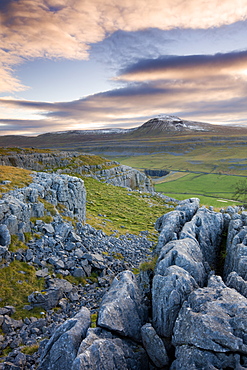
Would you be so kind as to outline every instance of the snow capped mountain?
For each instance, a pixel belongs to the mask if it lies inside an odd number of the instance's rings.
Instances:
[[[44,134],[39,136],[55,135],[72,137],[78,136],[78,139],[84,137],[99,137],[97,136],[111,137],[111,135],[134,134],[134,136],[149,135],[170,134],[175,133],[193,131],[212,131],[212,125],[191,121],[187,121],[180,118],[172,115],[161,114],[152,118],[146,122],[142,125],[134,128],[129,129],[113,128],[100,129],[88,130],[71,130],[55,132]]]
[[[211,129],[208,124],[201,123],[192,121],[188,121],[180,119],[179,117],[175,116],[166,115],[162,114],[155,117],[151,119],[138,128],[138,131],[143,131],[145,130],[149,134],[157,132],[170,132],[170,133],[186,131],[207,131]]]

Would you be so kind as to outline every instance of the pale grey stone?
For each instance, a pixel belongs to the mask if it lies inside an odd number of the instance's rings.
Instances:
[[[72,365],[77,355],[77,352],[81,342],[86,335],[87,330],[90,325],[91,321],[90,316],[90,312],[87,308],[83,307],[81,309],[73,318],[66,321],[57,329],[48,342],[42,355],[38,369],[41,370],[67,370],[72,368]]]
[[[159,336],[157,334],[155,330],[150,323],[147,323],[141,328],[142,342],[147,352],[149,357],[152,361],[155,366],[159,368],[163,368],[165,366],[169,363],[169,359],[163,342]]]
[[[9,246],[9,245],[11,242],[11,238],[10,233],[6,225],[2,224],[0,226],[0,246]],[[0,253],[1,255],[1,250]]]
[[[51,289],[41,292],[36,291],[32,293],[28,296],[28,300],[31,305],[35,307],[41,307],[45,309],[45,310],[49,310],[57,306],[59,301],[63,296],[63,290],[60,288],[56,289]]]
[[[167,268],[163,276],[156,274],[153,279],[152,296],[152,309],[153,321],[152,319],[153,326],[160,337],[171,337],[176,319],[183,303],[194,289],[199,288],[193,277],[186,271],[178,266],[174,265]]]
[[[222,213],[218,212],[211,211],[201,206],[193,217],[191,221],[186,223],[183,228],[180,234],[180,239],[191,238],[194,240],[197,240],[202,251],[204,257],[212,269],[216,264],[218,249],[219,245],[221,241],[221,237],[224,225],[223,217]]]
[[[116,345],[113,341],[106,339],[99,339],[94,341],[90,347],[78,356],[75,359],[71,370],[111,370],[126,370],[128,369],[127,365],[122,348]]]
[[[191,293],[180,311],[174,327],[173,343],[176,347],[184,344],[206,350],[217,352],[237,352],[247,354],[247,323],[246,319],[247,313],[247,299],[233,289],[226,287],[220,278],[212,276],[209,282],[209,286],[204,288],[200,288]]]
[[[246,281],[234,271],[228,275],[228,276],[226,284],[229,288],[232,288],[239,292],[242,295],[247,298],[247,281]]]
[[[171,364],[170,370],[204,370],[227,369],[235,369],[242,370],[247,368],[241,366],[240,358],[240,354],[228,353],[214,352],[203,350],[199,348],[191,346],[186,345],[182,345],[177,347],[175,352],[176,360]]]
[[[87,332],[86,338],[82,341],[72,368],[74,370],[81,370],[87,368],[92,369],[96,366],[96,369],[115,369],[115,366],[121,366],[119,362],[119,355],[122,359],[122,363],[126,366],[125,369],[146,370],[150,370],[148,358],[145,350],[138,344],[128,339],[119,338],[118,336],[104,329],[98,327],[96,328],[89,328]],[[96,364],[94,356],[95,353],[97,358],[100,357]]]
[[[206,281],[207,275],[203,261],[203,256],[201,250],[197,241],[193,239],[189,238],[184,239],[171,241],[162,247],[157,263],[155,270],[156,274],[163,275],[165,274],[167,268],[172,265],[176,265],[182,268],[191,274],[198,284],[200,286],[204,286]]]
[[[121,335],[135,339],[140,341],[141,337],[140,330],[147,317],[147,308],[144,303],[142,293],[139,288],[134,274],[129,271],[124,271],[116,276],[108,292],[104,296],[101,303],[98,316],[98,325]]]

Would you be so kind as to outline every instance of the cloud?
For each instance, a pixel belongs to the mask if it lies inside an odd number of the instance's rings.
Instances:
[[[174,80],[154,80],[145,83],[141,82],[130,84],[124,87],[89,96],[85,98],[69,102],[48,103],[7,99],[0,99],[1,104],[16,109],[22,109],[39,112],[44,118],[43,122],[47,122],[42,127],[35,125],[32,132],[60,131],[62,129],[82,129],[112,127],[133,127],[144,122],[147,118],[163,113],[177,115],[183,118],[194,119],[199,121],[218,122],[224,123],[238,119],[246,122],[247,106],[245,97],[247,92],[247,81],[242,78],[229,75],[216,75],[212,76],[203,75],[196,79]],[[25,125],[22,129],[27,131]]]
[[[176,56],[158,57],[160,58],[142,60],[124,69],[117,78],[117,80],[130,81],[141,81],[167,79],[171,80],[174,79],[190,79],[201,78],[204,76],[215,76],[233,74],[237,75],[239,74],[247,76],[247,51],[242,51],[222,54],[220,53],[213,55],[198,55]]]
[[[197,0],[196,5],[194,0],[175,2],[171,0],[158,0],[154,3],[141,0],[126,0],[121,6],[118,1],[106,0],[93,0],[89,2],[85,0],[69,0],[65,1],[57,0],[14,0],[10,1],[2,0],[0,6],[0,21],[1,25],[0,36],[0,47],[2,51],[0,68],[5,74],[5,82],[1,87],[0,92],[7,91],[18,91],[25,87],[13,77],[10,67],[14,67],[18,63],[23,62],[28,59],[39,58],[51,58],[84,59],[88,58],[91,45],[100,42],[106,37],[119,30],[130,32],[143,30],[156,27],[162,30],[169,30],[175,28],[198,28],[219,27],[225,24],[229,24],[246,19],[247,5],[242,1],[222,0],[221,2]]]

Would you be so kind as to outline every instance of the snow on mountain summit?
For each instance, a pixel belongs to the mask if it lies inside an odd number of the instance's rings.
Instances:
[[[145,130],[147,135],[147,133],[157,132],[155,133],[161,132],[168,132],[173,133],[171,132],[196,131],[208,131],[208,125],[206,124],[201,123],[192,121],[183,120],[180,118],[176,116],[168,115],[164,114],[160,114],[152,118],[146,122],[139,128],[141,131]]]

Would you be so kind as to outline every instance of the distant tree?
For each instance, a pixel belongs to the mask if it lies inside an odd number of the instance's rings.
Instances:
[[[233,195],[234,199],[238,200],[246,204],[247,202],[247,179],[241,179],[236,183],[235,190]]]

